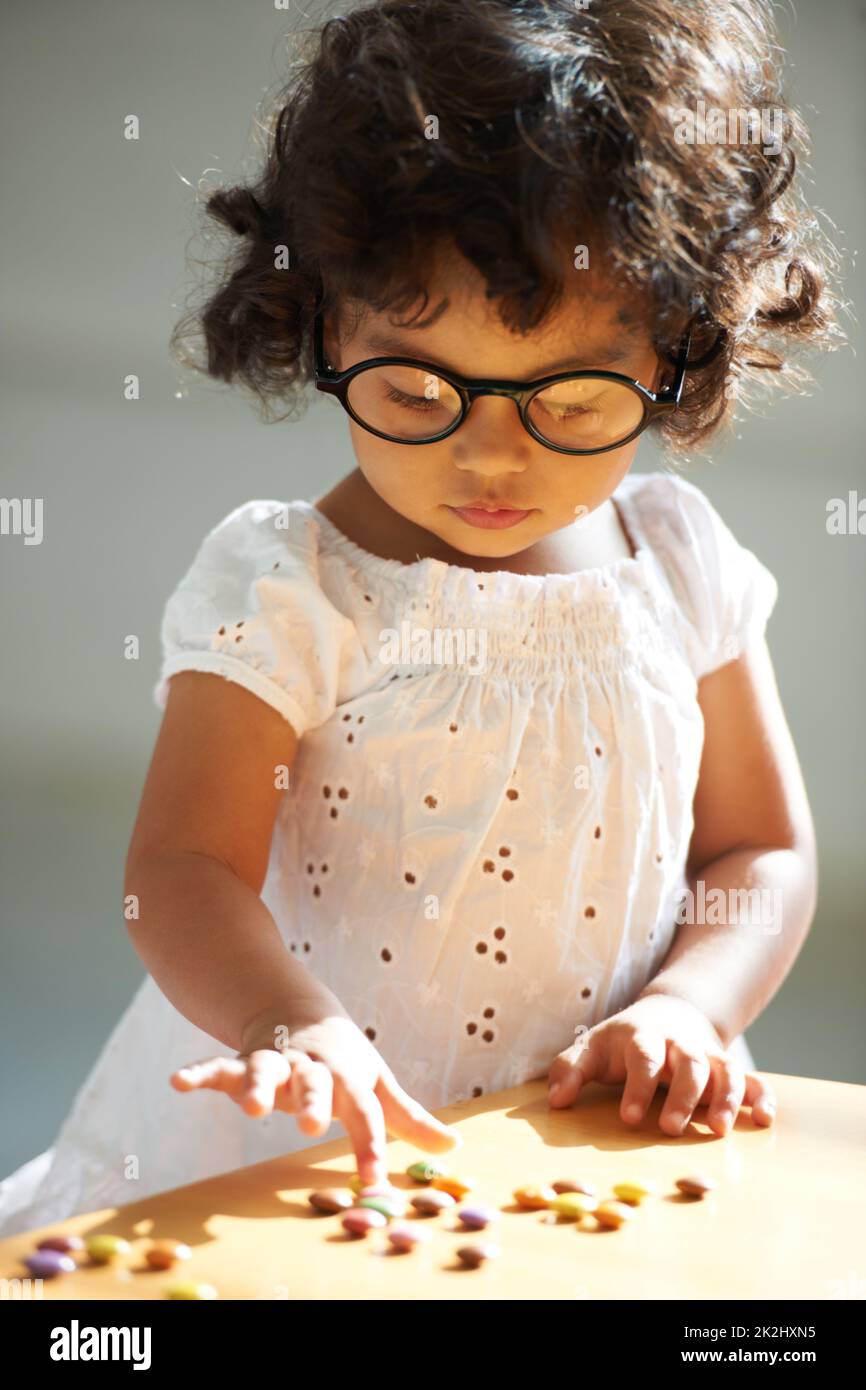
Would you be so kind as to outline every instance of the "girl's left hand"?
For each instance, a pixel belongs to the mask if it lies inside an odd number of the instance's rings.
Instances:
[[[773,1091],[759,1075],[743,1071],[728,1054],[715,1028],[702,1012],[682,998],[655,993],[642,998],[588,1030],[554,1060],[549,1070],[549,1104],[556,1109],[571,1106],[588,1080],[611,1084],[625,1083],[620,1108],[622,1122],[634,1126],[642,1121],[660,1084],[669,1089],[658,1123],[667,1135],[680,1136],[698,1105],[708,1104],[706,1122],[721,1137],[730,1130],[743,1103],[751,1107],[753,1123],[770,1126],[776,1114]]]

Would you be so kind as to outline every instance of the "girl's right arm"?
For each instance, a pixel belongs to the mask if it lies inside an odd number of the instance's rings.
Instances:
[[[333,1117],[340,1119],[353,1141],[361,1176],[372,1182],[384,1177],[385,1128],[433,1153],[453,1147],[456,1135],[402,1091],[392,1073],[331,991],[286,949],[275,922],[259,895],[264,882],[280,795],[278,769],[291,767],[299,744],[293,728],[278,712],[238,684],[211,673],[187,671],[172,676],[162,725],[148,772],[127,858],[123,894],[137,903],[137,914],[126,922],[136,950],[166,997],[197,1027],[219,1039],[241,1056],[211,1059],[176,1075],[178,1090],[207,1086],[224,1091],[250,1115],[269,1113],[273,1107],[296,1113],[308,1134],[328,1128]],[[293,1050],[275,1049],[279,1028]]]

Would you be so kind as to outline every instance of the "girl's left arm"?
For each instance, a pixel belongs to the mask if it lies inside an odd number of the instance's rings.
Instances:
[[[694,920],[682,922],[660,971],[637,996],[670,995],[693,1004],[710,1020],[726,1047],[758,1016],[779,989],[798,954],[812,922],[816,906],[818,874],[814,826],[794,745],[785,717],[768,648],[763,636],[738,658],[706,676],[699,682],[698,697],[705,724],[705,740],[694,808],[694,825],[686,871],[695,909]],[[731,920],[739,903],[747,914],[749,903],[764,904],[755,923],[748,915],[743,925]]]

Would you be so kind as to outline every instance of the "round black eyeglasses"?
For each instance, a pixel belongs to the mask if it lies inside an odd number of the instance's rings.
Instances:
[[[391,442],[415,446],[440,441],[454,432],[464,421],[474,400],[481,395],[508,396],[516,402],[522,423],[531,436],[546,447],[564,453],[589,456],[619,448],[635,439],[653,420],[679,407],[686,371],[704,366],[718,354],[726,334],[722,328],[713,346],[698,361],[688,362],[692,326],[684,332],[677,355],[664,354],[675,369],[672,384],[655,393],[638,381],[618,373],[595,370],[560,373],[528,382],[465,377],[430,363],[406,357],[373,357],[340,372],[325,361],[323,319],[321,309],[314,318],[315,388],[336,397],[353,420],[368,432]]]

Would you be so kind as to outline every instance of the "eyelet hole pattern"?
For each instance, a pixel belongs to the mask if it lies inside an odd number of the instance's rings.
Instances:
[[[478,939],[475,944],[475,953],[480,956],[486,956],[490,950],[488,943],[483,939]],[[500,924],[495,927],[492,934],[495,941],[500,942],[506,937],[506,928]],[[494,961],[500,965],[506,964],[508,960],[507,954],[502,948],[494,952],[493,957]]]
[[[480,1040],[489,1045],[495,1041],[495,1030],[489,1026],[480,1031]],[[472,1037],[479,1033],[479,1024],[474,1020],[469,1020],[466,1024],[466,1031],[468,1036]],[[487,1021],[494,1019],[495,1014],[495,1008],[491,1005],[483,1007],[482,1016]]]
[[[346,801],[349,796],[349,791],[347,787],[342,786],[337,789],[337,797],[341,800]],[[322,789],[322,793],[325,800],[331,799],[333,792],[332,787],[328,784],[323,784]],[[330,818],[334,819],[338,819],[338,809],[335,805],[331,805],[329,812]]]

